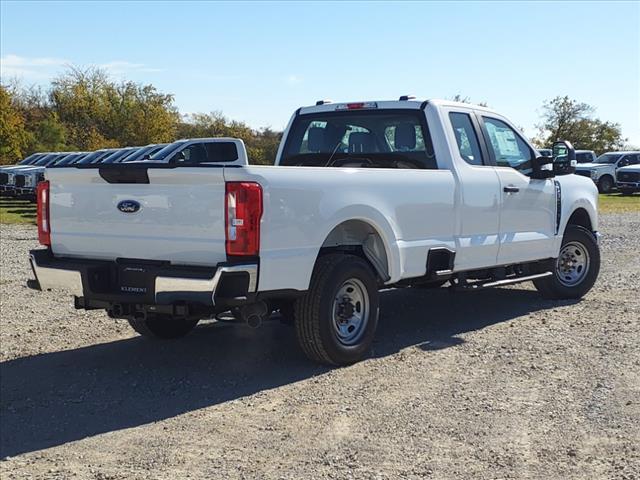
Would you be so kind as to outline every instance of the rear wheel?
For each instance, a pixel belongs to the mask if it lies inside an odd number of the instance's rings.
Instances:
[[[593,234],[585,228],[570,224],[565,231],[559,257],[553,262],[552,275],[534,281],[536,288],[544,297],[554,299],[573,299],[580,298],[592,288],[598,276],[600,265],[600,254],[598,245]]]
[[[598,185],[598,189],[600,193],[610,193],[613,188],[614,184],[612,177],[608,175],[605,175],[599,180]]]
[[[295,324],[298,341],[305,354],[311,359],[322,363],[341,366],[351,364],[360,360],[368,353],[376,331],[379,312],[379,305],[377,280],[370,267],[362,258],[353,255],[331,254],[319,258],[314,269],[309,291],[295,302]]]
[[[173,339],[182,337],[189,333],[198,323],[199,319],[176,319],[168,315],[155,315],[142,319],[128,319],[128,322],[135,331],[144,337],[162,339]]]

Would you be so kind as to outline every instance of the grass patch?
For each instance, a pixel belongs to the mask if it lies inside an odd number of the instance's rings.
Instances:
[[[36,204],[25,200],[20,200],[4,197],[0,199],[0,223],[5,224],[19,224],[36,225]]]
[[[599,213],[617,213],[640,212],[640,192],[632,195],[622,195],[619,193],[614,193],[610,194],[603,194],[599,195]]]

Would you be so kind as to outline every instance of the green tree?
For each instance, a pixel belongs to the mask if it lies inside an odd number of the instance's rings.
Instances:
[[[61,123],[56,113],[52,111],[49,116],[36,124],[32,134],[32,144],[31,149],[34,151],[56,151],[75,150],[75,148],[67,143],[67,130],[64,124]]]
[[[53,108],[67,129],[69,142],[84,150],[115,146],[143,145],[147,144],[172,141],[176,134],[176,127],[179,115],[173,103],[173,95],[160,93],[153,85],[143,85],[132,82],[114,82],[103,70],[94,68],[82,69],[73,67],[53,81],[49,97]]]
[[[0,86],[0,164],[12,164],[24,157],[28,145],[29,137],[22,114],[15,106],[10,91],[4,86]]]
[[[567,96],[559,96],[545,102],[543,106],[542,122],[537,125],[538,135],[533,141],[540,146],[550,146],[554,141],[563,140],[571,141],[576,149],[592,150],[599,154],[612,150],[620,149],[626,140],[622,135],[621,129],[619,124],[594,118],[595,108],[585,103],[574,100]]]
[[[459,94],[457,94],[450,98],[451,101],[470,104],[473,104],[484,107],[488,107],[488,103],[484,101],[480,102],[475,102],[471,101],[470,97],[464,96],[458,93]]]

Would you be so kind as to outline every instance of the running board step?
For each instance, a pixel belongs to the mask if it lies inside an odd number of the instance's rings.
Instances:
[[[550,276],[553,274],[550,270],[542,273],[520,277],[508,278],[500,280],[485,282],[478,282],[455,285],[451,288],[467,290],[474,290],[509,285],[533,280]]]

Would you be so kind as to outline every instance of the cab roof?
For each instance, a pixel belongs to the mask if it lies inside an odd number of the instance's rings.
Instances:
[[[338,110],[342,111],[350,110],[349,106],[361,104],[365,106],[358,108],[353,108],[353,110],[361,110],[404,109],[420,109],[427,104],[442,107],[452,107],[473,108],[473,109],[496,113],[494,110],[474,104],[458,102],[441,99],[423,99],[411,98],[407,100],[380,100],[362,101],[344,102],[320,101],[315,105],[301,107],[297,113],[301,114],[305,114],[325,112],[332,112]]]

